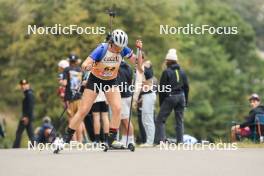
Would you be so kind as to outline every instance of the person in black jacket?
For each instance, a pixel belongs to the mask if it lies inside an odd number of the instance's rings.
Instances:
[[[188,100],[189,86],[187,77],[185,73],[178,63],[178,57],[177,59],[176,49],[170,49],[167,54],[165,58],[167,67],[163,72],[160,81],[159,97],[160,103],[160,111],[157,117],[156,124],[156,128],[155,143],[158,144],[162,141],[165,141],[165,122],[172,110],[174,110],[176,121],[176,131],[177,143],[182,143],[183,141],[184,123],[183,125],[184,113],[184,109],[187,105]],[[170,91],[163,87],[167,87],[170,86]]]
[[[32,122],[34,117],[33,113],[34,105],[34,97],[32,89],[31,90],[30,85],[27,80],[24,79],[20,81],[20,85],[21,89],[24,93],[25,98],[24,96],[22,107],[22,118],[20,119],[16,133],[16,138],[13,145],[13,148],[19,148],[20,146],[20,145],[22,134],[25,128],[26,128],[28,136],[32,144],[33,144],[34,139],[34,135],[33,131]]]
[[[131,105],[132,93],[130,89],[129,88],[132,84],[133,71],[132,70],[130,66],[124,61],[122,61],[120,65],[118,74],[117,79],[120,91],[121,97],[121,125],[120,123],[121,140],[120,142],[124,145],[126,145],[126,140],[129,140],[128,141],[128,145],[130,143],[134,144],[134,128],[131,120],[129,125],[129,121],[130,111]],[[127,131],[128,133],[128,139],[127,139]],[[128,130],[128,124],[129,126],[129,133]]]
[[[231,138],[232,142],[235,142],[239,136],[242,137],[249,137],[254,133],[255,127],[255,118],[257,114],[264,114],[264,106],[262,105],[261,104],[260,97],[255,93],[251,95],[249,99],[250,105],[252,108],[249,113],[249,115],[244,119],[246,119],[245,122],[241,123],[240,125],[236,125],[231,128]]]

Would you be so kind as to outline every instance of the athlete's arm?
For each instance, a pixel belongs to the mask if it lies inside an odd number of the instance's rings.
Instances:
[[[137,70],[141,73],[143,73],[142,64],[142,55],[140,50],[139,54],[139,55],[138,59],[137,56],[134,54],[131,56],[129,60],[131,64],[135,64],[137,58]]]
[[[93,65],[95,62],[99,62],[102,58],[102,55],[104,51],[104,46],[106,45],[100,44],[91,52],[91,53],[86,59],[83,63],[82,66],[83,71],[89,71],[91,70]]]
[[[83,61],[81,68],[82,66],[83,71],[90,71],[93,65],[94,61],[89,55],[84,62]]]
[[[139,48],[139,54],[138,59],[137,56],[135,54],[131,54],[133,55],[129,58],[130,62],[130,63],[135,64],[136,60],[137,59],[137,68],[140,73],[144,72],[143,71],[142,66],[143,59],[142,58],[142,54],[141,49],[142,51],[143,44],[141,40],[137,40],[136,43],[136,47]]]

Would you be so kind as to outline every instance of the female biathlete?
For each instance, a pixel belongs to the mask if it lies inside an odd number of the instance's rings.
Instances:
[[[128,41],[128,36],[123,30],[117,29],[112,32],[110,40],[106,43],[101,43],[90,55],[82,64],[82,69],[91,71],[86,87],[84,91],[78,111],[70,122],[67,130],[63,140],[59,140],[60,142],[55,141],[56,149],[53,153],[57,153],[63,149],[64,143],[69,143],[75,131],[83,120],[84,118],[90,110],[100,90],[104,92],[107,100],[111,108],[112,112],[112,118],[110,122],[110,126],[108,144],[105,144],[114,148],[120,144],[116,139],[118,129],[120,124],[121,114],[121,97],[120,92],[118,87],[118,83],[116,79],[121,61],[124,57],[128,58],[130,62],[134,64],[137,58],[137,67],[141,69],[142,61],[142,57],[141,53],[142,45],[142,41],[138,40],[136,42],[136,46],[139,50],[138,57],[134,55],[132,50],[127,47]]]

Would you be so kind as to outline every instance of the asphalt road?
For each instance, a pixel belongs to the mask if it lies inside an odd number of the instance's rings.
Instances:
[[[198,175],[209,176],[225,176],[229,175],[236,176],[263,175],[264,171],[264,149],[239,149],[235,151],[211,151],[207,150],[203,151],[186,151],[182,150],[178,151],[169,151],[161,150],[158,148],[137,148],[135,152],[125,151],[110,151],[106,152],[98,151],[79,151],[75,150],[71,151],[63,151],[59,154],[55,155],[48,151],[30,151],[26,149],[0,149],[0,176],[65,176],[70,175],[79,176],[95,176],[99,175],[110,176],[167,176],[171,175],[176,176],[181,176],[185,175],[192,176]]]

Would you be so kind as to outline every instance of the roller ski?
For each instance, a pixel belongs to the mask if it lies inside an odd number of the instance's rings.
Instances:
[[[105,152],[107,152],[109,150],[130,150],[132,152],[136,151],[135,150],[135,145],[132,143],[128,143],[130,144],[126,145],[116,140],[116,133],[112,133],[111,135],[110,133],[109,139],[107,143],[104,143],[103,150]]]
[[[136,151],[135,150],[135,145],[132,143],[130,143],[126,146],[118,141],[114,141],[111,145],[109,145],[105,143],[103,147],[104,147],[103,151],[106,152],[109,150],[130,150],[132,152]]]

